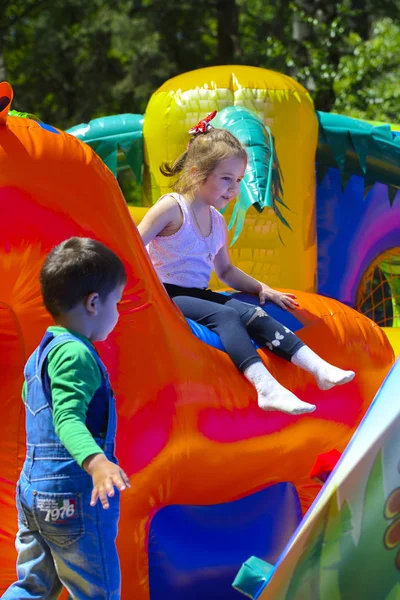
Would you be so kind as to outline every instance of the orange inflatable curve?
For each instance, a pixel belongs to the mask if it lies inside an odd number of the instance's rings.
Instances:
[[[118,398],[119,425],[116,451],[131,480],[131,489],[122,495],[119,547],[123,577],[123,600],[149,600],[147,538],[150,519],[160,507],[173,503],[210,504],[229,501],[280,481],[294,482],[305,511],[320,488],[307,476],[317,455],[333,448],[343,451],[393,361],[393,352],[383,332],[368,319],[335,301],[305,293],[298,293],[301,308],[294,313],[304,326],[299,335],[326,359],[356,371],[358,377],[349,385],[326,392],[318,391],[310,377],[281,359],[262,353],[264,361],[275,376],[303,399],[318,404],[315,414],[295,418],[277,413],[263,413],[257,408],[255,391],[234,367],[227,355],[200,342],[191,332],[186,322],[167,297],[154,272],[115,179],[90,148],[70,136],[27,119],[8,117],[0,128],[0,281],[0,379],[4,425],[0,442],[0,593],[10,584],[15,576],[14,538],[16,529],[15,486],[24,455],[24,410],[20,395],[24,363],[50,322],[41,303],[37,274],[50,247],[73,234],[101,239],[123,259],[129,275],[118,326],[107,341],[98,347],[107,366]]]

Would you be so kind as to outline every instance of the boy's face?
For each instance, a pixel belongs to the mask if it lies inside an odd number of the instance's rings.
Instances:
[[[112,331],[118,322],[119,316],[118,308],[117,306],[121,299],[125,285],[120,285],[110,292],[103,302],[100,298],[97,304],[96,325],[94,333],[93,331],[92,341],[104,341]]]

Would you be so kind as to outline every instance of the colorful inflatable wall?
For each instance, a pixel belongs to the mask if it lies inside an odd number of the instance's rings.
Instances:
[[[317,155],[317,170],[319,182],[316,195],[318,248],[318,292],[337,299],[350,306],[356,307],[383,326],[398,327],[400,323],[400,194],[400,135],[388,125],[372,125],[337,115],[319,113],[319,145]]]
[[[305,519],[278,560],[274,570],[270,571],[267,577],[262,575],[267,566],[260,561],[249,561],[257,569],[244,568],[238,582],[247,597],[263,600],[296,600],[300,598],[310,598],[314,600],[358,598],[368,600],[396,600],[400,594],[400,438],[398,434],[400,423],[400,411],[398,401],[398,393],[400,382],[400,361],[398,360],[380,389],[373,403],[339,463]]]
[[[38,276],[45,255],[57,243],[72,235],[92,236],[104,242],[122,257],[129,275],[123,299],[120,323],[107,341],[98,348],[108,368],[117,395],[119,422],[116,451],[133,487],[123,494],[119,540],[124,600],[157,600],[161,598],[234,598],[231,583],[241,562],[251,554],[255,530],[264,531],[255,550],[261,558],[274,562],[321,487],[308,476],[317,456],[334,448],[342,452],[362,418],[393,361],[393,351],[379,326],[339,302],[299,291],[300,309],[278,316],[324,358],[344,368],[356,370],[356,380],[342,388],[320,393],[310,376],[262,350],[258,351],[270,371],[301,398],[318,405],[311,416],[293,417],[277,413],[264,413],[257,408],[255,391],[239,373],[225,353],[199,340],[165,293],[154,272],[113,174],[90,148],[71,135],[30,119],[8,116],[13,92],[8,84],[1,84],[0,96],[5,99],[0,114],[0,275],[2,283],[0,301],[0,378],[4,427],[0,442],[0,591],[4,590],[15,576],[14,538],[16,529],[15,486],[24,455],[24,409],[21,399],[23,365],[50,322],[40,300]],[[299,227],[290,244],[281,251],[290,265],[297,261],[287,281],[311,286],[310,270],[304,273],[303,261],[314,245],[314,233],[309,217],[305,225],[298,214]],[[282,139],[275,128],[277,149],[287,147],[285,117],[292,125],[308,121],[299,117],[309,104],[274,94],[278,84],[272,79],[272,94],[267,94],[272,128],[275,114],[283,132]],[[294,181],[285,182],[294,195],[301,188],[301,206],[310,201],[312,171],[299,169]],[[312,166],[309,136],[298,135],[295,154]],[[312,116],[308,130],[315,134]]]
[[[282,203],[264,203],[264,209],[257,214],[258,198],[248,199],[246,192],[248,185],[242,185],[240,197],[227,213],[231,234],[231,255],[235,264],[273,285],[287,285],[333,297],[367,315],[380,325],[384,326],[397,352],[400,348],[400,260],[399,234],[400,138],[398,128],[380,123],[369,123],[335,114],[314,113],[310,99],[304,89],[287,77],[261,69],[245,67],[214,67],[183,74],[166,82],[151,98],[145,115],[122,115],[100,118],[73,128],[69,131],[89,144],[116,174],[130,166],[138,183],[142,185],[142,207],[130,208],[133,219],[138,223],[149,205],[168,189],[169,182],[160,174],[159,165],[166,159],[171,160],[185,149],[188,128],[209,111],[218,109],[216,126],[227,128],[240,137],[231,117],[218,119],[225,111],[248,111],[254,120],[242,119],[245,131],[251,132],[250,142],[245,138],[251,166],[253,149],[263,145],[253,123],[257,120],[275,139],[274,147],[282,169]],[[260,183],[265,177],[267,158],[256,163],[256,179]],[[318,125],[318,143],[316,157],[317,190],[314,167],[317,121]],[[216,288],[221,284],[214,278],[211,285]]]

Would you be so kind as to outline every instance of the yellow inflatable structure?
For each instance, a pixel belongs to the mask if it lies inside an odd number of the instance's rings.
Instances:
[[[149,102],[145,115],[144,126],[144,168],[143,181],[144,197],[143,204],[150,206],[163,194],[169,191],[169,180],[160,173],[159,168],[163,161],[171,161],[185,150],[188,139],[187,131],[208,113],[215,109],[219,111],[229,106],[243,106],[257,115],[264,124],[268,126],[275,138],[277,152],[284,177],[283,192],[285,203],[290,209],[284,212],[292,230],[280,225],[273,210],[265,208],[261,215],[252,207],[248,210],[243,230],[238,240],[231,249],[232,261],[241,269],[272,286],[285,286],[305,291],[315,291],[316,253],[315,214],[315,155],[318,131],[318,123],[311,98],[303,87],[287,76],[260,68],[244,66],[227,66],[201,69],[180,75],[169,80],[154,93]],[[221,287],[215,277],[210,283],[213,288]],[[140,219],[140,212],[135,209],[133,213],[135,220]]]

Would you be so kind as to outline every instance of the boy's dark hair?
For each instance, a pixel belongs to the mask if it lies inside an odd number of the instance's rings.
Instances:
[[[44,304],[50,314],[55,317],[70,310],[79,302],[92,293],[97,292],[103,301],[118,285],[126,284],[126,273],[122,262],[112,250],[100,242],[89,238],[71,237],[58,245],[50,252],[45,261],[41,270],[40,277],[41,290]]]

